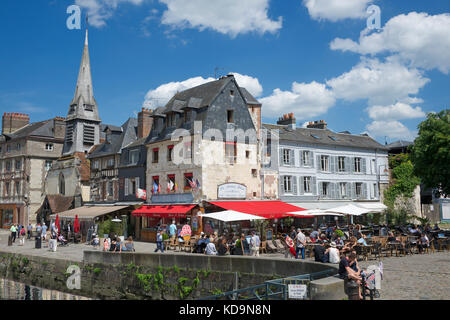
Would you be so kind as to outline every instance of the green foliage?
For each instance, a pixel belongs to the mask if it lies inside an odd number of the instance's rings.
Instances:
[[[151,274],[144,274],[136,273],[136,276],[140,285],[145,289],[143,290],[147,292],[151,290],[152,286],[153,275]]]
[[[98,232],[99,236],[103,236],[104,234],[108,234],[113,233],[118,235],[122,235],[123,233],[123,222],[119,223],[115,222],[112,222],[112,218],[108,218],[110,219],[104,221],[104,222],[99,223],[99,227]]]
[[[162,234],[163,240],[164,241],[169,240],[169,235],[165,233]]]
[[[224,292],[219,289],[215,288],[212,292],[213,295],[223,295]]]
[[[101,268],[97,268],[99,267],[95,268],[94,267],[93,271],[95,275],[99,275],[101,272]]]
[[[420,223],[423,226],[427,226],[425,225],[431,224],[431,220],[430,219],[426,217],[422,218],[417,217],[417,219]]]
[[[343,231],[338,229],[335,231],[335,232],[337,236],[342,238],[344,235]]]
[[[450,159],[450,109],[446,109],[437,114],[429,113],[426,120],[419,124],[419,132],[411,151],[411,159],[414,164],[414,168],[415,174],[421,178],[423,184],[428,188],[437,188],[438,195],[446,196],[450,194],[450,171],[449,167]]]
[[[385,190],[385,203],[389,208],[393,209],[395,202],[397,198],[402,196],[407,198],[412,197],[414,189],[420,184],[420,179],[414,175],[414,169],[411,161],[405,157],[396,157],[397,160],[393,161],[390,158],[390,162],[391,162],[397,166],[393,167],[392,174],[393,184],[389,188]]]
[[[404,225],[410,222],[415,217],[414,215],[410,215],[405,208],[400,208],[402,209],[396,210],[388,207],[386,217],[387,215],[387,222],[389,226],[400,225]]]

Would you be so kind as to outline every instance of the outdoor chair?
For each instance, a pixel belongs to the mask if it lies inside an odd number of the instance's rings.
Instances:
[[[172,246],[174,251],[175,251],[177,247],[178,243],[177,245],[177,240],[175,237],[171,239],[169,243],[168,250],[171,250]]]
[[[263,241],[262,240],[261,245],[259,249],[260,253],[267,253],[267,242],[265,241]]]
[[[382,255],[382,247],[380,242],[375,242],[373,245],[372,249],[370,253],[370,254],[375,256],[375,259],[380,259],[381,261]]]
[[[286,248],[278,238],[276,241],[275,239],[275,243],[274,243],[277,248],[280,252],[284,252],[286,249]]]
[[[278,250],[276,246],[275,246],[271,240],[269,240],[266,242],[267,248],[268,250],[273,253],[274,252],[278,252]]]

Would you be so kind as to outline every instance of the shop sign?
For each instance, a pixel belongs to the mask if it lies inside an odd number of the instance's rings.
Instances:
[[[221,199],[246,199],[247,189],[248,188],[244,185],[235,183],[229,183],[221,185],[218,188],[218,198]]]

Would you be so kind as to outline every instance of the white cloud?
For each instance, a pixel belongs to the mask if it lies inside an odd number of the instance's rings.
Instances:
[[[339,20],[349,19],[361,19],[367,16],[366,11],[369,4],[374,2],[376,0],[303,0],[303,5],[307,8],[310,15],[313,19],[318,20],[329,20],[335,22]]]
[[[335,102],[335,99],[332,92],[323,84],[315,82],[307,83],[300,83],[294,82],[291,91],[283,91],[279,89],[275,89],[271,95],[265,98],[259,99],[263,106],[262,111],[264,117],[278,117],[287,112],[294,112],[297,119],[307,119],[326,113],[330,107],[334,106]]]
[[[399,139],[413,141],[417,135],[417,132],[413,132],[411,131],[399,121],[374,121],[366,127],[370,135],[376,137],[380,138],[385,136],[391,139]]]
[[[364,55],[368,54],[373,55],[384,53],[397,55],[400,59],[414,67],[429,69],[437,69],[448,75],[450,68],[450,14],[429,15],[426,13],[420,13],[412,12],[407,15],[403,14],[394,17],[388,21],[381,31],[368,34],[362,33],[358,43],[350,39],[335,38],[330,44],[331,50],[338,50],[355,52]]]
[[[416,95],[422,87],[424,87],[430,80],[424,77],[421,72],[416,69],[410,69],[394,60],[391,61],[381,62],[377,59],[363,59],[359,64],[352,68],[352,70],[328,81],[327,85],[331,87],[336,98],[344,99],[348,101],[355,101],[361,99],[368,99],[370,105],[389,105],[401,100],[410,98],[409,95]]]
[[[375,120],[397,120],[418,118],[422,118],[426,116],[420,107],[413,108],[411,105],[399,102],[393,105],[385,106],[372,106],[366,109],[369,113],[369,117]]]
[[[211,29],[223,34],[227,34],[233,37],[250,32],[257,32],[263,34],[267,32],[274,33],[282,28],[282,18],[280,17],[276,20],[271,20],[268,15],[269,4],[269,0],[187,0],[158,0],[167,5],[167,9],[163,14],[162,23],[173,27],[182,29],[187,28],[196,28],[202,31],[206,29]]]
[[[161,85],[157,88],[147,92],[143,106],[146,108],[154,108],[164,106],[176,93],[216,80],[213,78],[204,78],[199,76],[178,82],[172,82]],[[233,73],[234,76],[239,86],[247,89],[250,93],[256,97],[261,96],[263,89],[257,78],[237,73]]]
[[[76,0],[75,4],[87,10],[89,15],[89,25],[96,27],[102,27],[106,25],[106,20],[110,19],[113,15],[118,6],[126,3],[136,5],[141,5],[145,0]]]

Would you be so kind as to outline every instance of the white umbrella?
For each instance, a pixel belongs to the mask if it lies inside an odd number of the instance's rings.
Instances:
[[[249,214],[239,212],[231,210],[226,210],[228,211],[224,211],[199,215],[204,218],[210,218],[221,221],[226,222],[244,221],[261,220],[265,220],[265,218]]]
[[[348,205],[338,207],[325,210],[326,213],[336,213],[346,215],[351,215],[358,216],[371,212],[372,210],[359,207],[352,204],[348,204]]]

